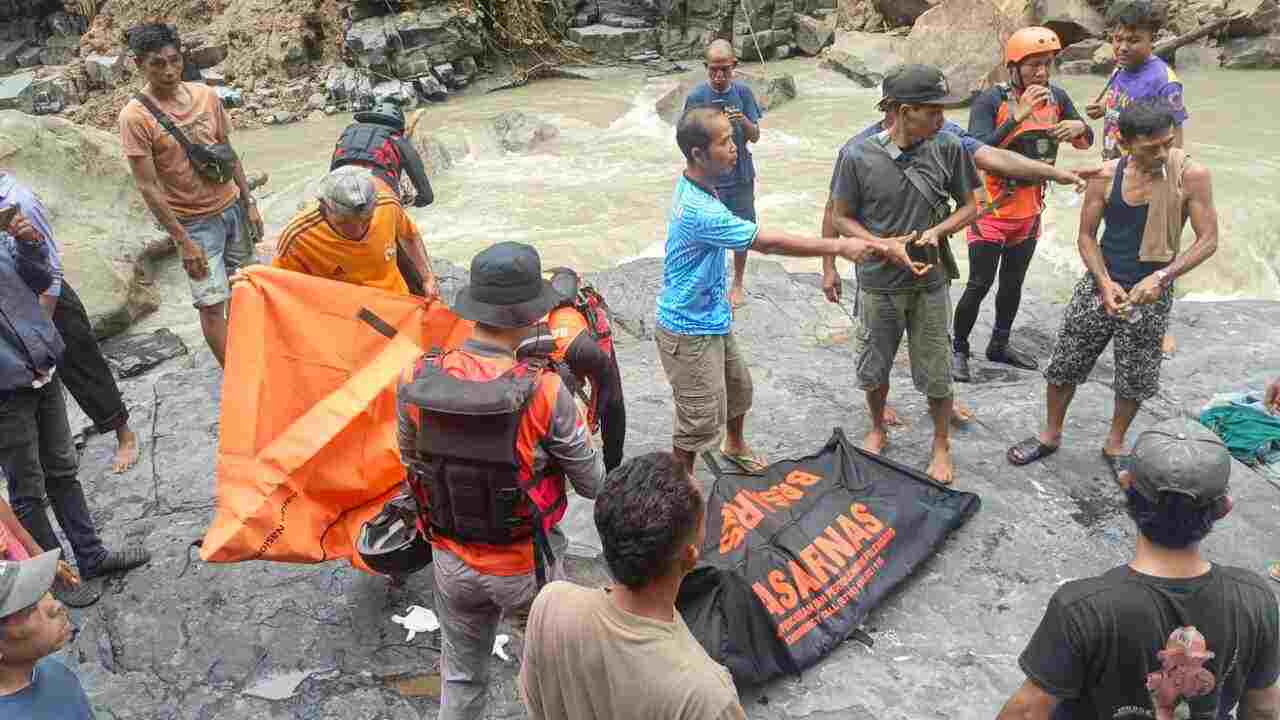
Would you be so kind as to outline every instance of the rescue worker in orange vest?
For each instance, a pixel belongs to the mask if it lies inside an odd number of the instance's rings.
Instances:
[[[985,212],[968,228],[969,276],[967,287],[954,312],[953,377],[960,382],[969,382],[969,339],[983,299],[998,277],[995,324],[986,352],[988,360],[1030,370],[1039,368],[1035,358],[1014,349],[1010,344],[1011,329],[1020,303],[1022,286],[1040,235],[1046,185],[1038,181],[1025,181],[985,172]],[[1007,42],[1006,60],[1011,82],[995,86],[978,97],[971,108],[968,133],[985,144],[1006,149],[1050,165],[1056,162],[1059,144],[1067,142],[1080,149],[1088,148],[1095,138],[1064,89],[1049,84],[1051,68],[1061,44],[1055,32],[1045,27],[1029,27],[1016,31]]]
[[[274,267],[397,293],[432,297],[438,295],[438,286],[416,225],[390,193],[380,189],[369,170],[353,166],[346,166],[330,172],[321,182],[318,202],[304,209],[287,224],[278,238],[276,254],[272,261]],[[398,261],[400,247],[417,248],[412,262],[416,273],[411,279]]]
[[[537,251],[526,244],[502,242],[480,252],[471,262],[471,286],[461,289],[452,309],[459,317],[476,322],[474,333],[459,350],[424,355],[401,382],[398,401],[398,434],[402,458],[409,470],[409,485],[418,503],[420,523],[430,533],[435,577],[435,609],[442,627],[441,720],[470,720],[484,714],[489,661],[500,616],[526,613],[542,582],[561,575],[552,548],[566,546],[556,527],[567,507],[566,479],[580,496],[593,499],[605,473],[584,419],[569,390],[543,357],[517,361],[516,350],[561,298],[543,276]]]
[[[602,296],[591,286],[582,284],[580,276],[570,268],[558,267],[549,271],[551,284],[561,298],[560,303],[547,316],[537,332],[521,345],[518,356],[545,354],[553,360],[573,393],[583,398],[587,406],[588,425],[593,433],[601,433],[605,470],[610,472],[622,462],[625,442],[626,418],[621,375],[617,362],[606,304]],[[583,389],[589,383],[592,390],[587,397]]]

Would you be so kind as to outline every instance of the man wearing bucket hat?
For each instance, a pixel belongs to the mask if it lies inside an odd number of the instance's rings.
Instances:
[[[369,169],[353,165],[344,165],[332,171],[321,180],[316,204],[304,209],[284,228],[278,240],[273,266],[320,277],[381,289],[396,293],[437,296],[438,288],[417,227],[393,193],[380,189]],[[409,257],[411,267],[402,267],[398,259],[402,248]]]
[[[0,717],[39,720],[93,720],[94,714],[79,680],[64,664],[52,656],[72,638],[73,630],[65,607],[49,593],[58,570],[60,550],[52,550],[21,562],[0,561]]]
[[[1068,582],[1057,590],[1019,662],[1028,679],[1003,708],[999,720],[1058,717],[1095,718],[1224,718],[1275,718],[1280,711],[1280,616],[1275,595],[1260,576],[1243,569],[1211,563],[1201,554],[1200,543],[1233,508],[1227,487],[1233,460],[1221,439],[1196,422],[1176,418],[1141,434],[1132,451],[1132,470],[1120,473],[1128,511],[1138,529],[1134,561],[1096,577]]]
[[[543,277],[538,251],[528,245],[504,241],[481,252],[471,260],[470,285],[459,291],[452,311],[476,323],[473,335],[457,351],[426,353],[406,375],[399,388],[399,442],[403,460],[409,469],[409,485],[418,503],[420,526],[430,529],[436,587],[436,610],[442,626],[442,720],[472,719],[484,714],[489,661],[499,618],[525,613],[542,583],[558,574],[555,548],[566,545],[556,526],[567,508],[566,481],[583,497],[593,498],[604,476],[603,466],[572,394],[541,357],[517,360],[516,351],[533,328],[562,298]]]

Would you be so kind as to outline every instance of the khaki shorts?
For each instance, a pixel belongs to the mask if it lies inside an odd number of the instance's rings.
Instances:
[[[860,326],[856,336],[857,373],[859,389],[871,390],[888,385],[893,364],[904,332],[908,335],[913,384],[917,390],[932,399],[944,399],[952,396],[950,325],[951,313],[948,284],[934,289],[895,294],[860,292],[858,313]]]
[[[672,387],[676,411],[673,438],[674,448],[696,453],[717,443],[727,421],[745,415],[752,405],[753,387],[749,369],[732,333],[725,335],[677,335],[657,326],[655,338],[663,368]]]

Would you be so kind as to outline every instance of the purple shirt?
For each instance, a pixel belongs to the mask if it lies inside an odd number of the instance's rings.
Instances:
[[[1134,102],[1159,100],[1165,102],[1173,113],[1175,122],[1180,127],[1189,116],[1183,105],[1183,87],[1175,72],[1161,59],[1153,55],[1135,71],[1122,68],[1116,70],[1103,101],[1105,112],[1103,154],[1104,158],[1115,158],[1120,156],[1118,123],[1121,110]]]
[[[56,297],[60,296],[63,277],[58,248],[43,205],[31,190],[17,181],[12,174],[0,170],[0,209],[15,204],[21,213],[44,238],[48,244],[48,258],[53,277],[53,281],[44,294]]]

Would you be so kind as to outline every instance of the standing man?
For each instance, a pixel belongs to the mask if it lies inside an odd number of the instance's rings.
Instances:
[[[47,508],[50,504],[61,528],[70,541],[81,577],[86,581],[110,573],[126,571],[150,561],[148,553],[139,547],[120,552],[109,552],[98,537],[78,476],[78,458],[67,417],[60,376],[56,371],[64,349],[63,341],[37,298],[52,282],[47,243],[30,222],[18,214],[9,226],[0,232],[0,462],[13,511],[32,538],[45,550],[61,549],[60,542],[49,521]],[[77,587],[60,580],[57,591],[63,602],[76,608],[92,605],[101,595],[100,584],[82,583]]]
[[[954,471],[949,438],[949,425],[953,412],[949,327],[950,318],[949,283],[959,275],[945,239],[977,218],[977,170],[958,136],[939,132],[943,124],[943,108],[958,103],[940,70],[927,65],[904,65],[894,69],[884,80],[885,106],[894,116],[893,126],[848,150],[836,171],[833,214],[834,229],[839,235],[875,242],[886,242],[902,250],[909,241],[941,260],[923,277],[882,262],[869,262],[858,267],[860,337],[857,345],[859,385],[865,392],[873,426],[864,440],[864,449],[880,454],[888,443],[885,409],[892,365],[904,332],[908,334],[914,387],[927,396],[935,430],[928,475],[939,483],[951,484]],[[958,209],[950,212],[949,201],[954,201]]]
[[[684,577],[697,566],[705,536],[705,505],[701,494],[665,453],[650,453],[628,461],[609,475],[595,502],[595,520],[614,585],[606,589],[586,588],[567,582],[552,582],[535,599],[529,620],[519,678],[520,690],[532,720],[649,720],[743,720],[745,715],[729,672],[711,659],[689,630],[674,604]]]
[[[952,367],[956,381],[969,382],[969,336],[977,319],[981,303],[999,274],[995,322],[986,353],[988,360],[1028,370],[1039,369],[1038,360],[1010,346],[1011,329],[1021,301],[1022,287],[1040,236],[1045,192],[1045,183],[986,172],[985,185],[990,211],[968,227],[969,277],[965,291],[956,307]],[[1007,42],[1006,61],[1011,83],[998,85],[983,93],[975,101],[970,112],[969,132],[985,144],[1007,149],[1019,155],[1051,165],[1056,163],[1059,144],[1068,142],[1080,150],[1092,145],[1093,132],[1080,116],[1066,91],[1049,83],[1051,69],[1061,45],[1057,34],[1045,27],[1028,27],[1016,31]]]
[[[181,42],[174,27],[162,24],[146,24],[130,29],[125,37],[146,82],[141,92],[120,111],[119,124],[124,151],[136,183],[155,219],[168,233],[177,248],[188,277],[204,337],[219,364],[224,365],[227,330],[226,306],[230,296],[229,276],[253,259],[253,246],[242,230],[242,205],[248,208],[248,219],[258,236],[262,237],[262,220],[239,160],[229,146],[230,121],[218,96],[209,85],[182,82],[183,62]],[[219,159],[196,165],[174,132],[181,133],[196,152]]]
[[[752,451],[744,439],[745,417],[752,404],[752,382],[749,369],[732,333],[732,312],[726,294],[725,254],[727,250],[806,257],[837,255],[858,263],[874,255],[901,266],[907,274],[927,274],[929,266],[911,261],[902,242],[852,238],[808,238],[759,229],[755,223],[738,217],[719,200],[713,183],[738,161],[733,125],[725,114],[709,108],[694,108],[685,113],[677,126],[677,141],[687,164],[673,194],[665,250],[663,286],[657,299],[655,338],[663,368],[673,390],[675,409],[673,452],[677,466],[692,480],[695,455],[719,441],[723,427],[727,432],[720,451],[744,472],[761,473],[768,463]]]
[[[710,107],[724,113],[732,123],[737,156],[736,163],[711,182],[723,204],[736,216],[752,223],[756,222],[754,187],[755,172],[753,160],[748,144],[759,142],[760,122],[763,114],[749,86],[733,79],[737,61],[733,46],[727,40],[717,39],[708,46],[705,57],[708,81],[700,84],[686,98],[684,112],[695,107]],[[746,250],[734,251],[734,273],[729,296],[731,307],[738,307],[746,302],[744,279],[747,257]]]
[[[20,562],[0,561],[0,717],[39,720],[93,720],[95,716],[79,678],[53,655],[72,639],[73,630],[66,608],[49,594],[59,567],[60,551],[51,550],[33,558]]]
[[[1131,104],[1120,113],[1120,133],[1125,154],[1118,160],[1105,163],[1100,177],[1091,180],[1081,209],[1078,248],[1087,270],[1077,285],[1067,310],[1050,365],[1047,370],[1047,427],[1037,436],[1027,438],[1008,450],[1008,461],[1021,466],[1055,453],[1060,445],[1066,414],[1077,386],[1085,382],[1101,352],[1115,338],[1115,405],[1109,434],[1102,448],[1103,457],[1115,471],[1123,470],[1125,435],[1142,402],[1158,393],[1163,354],[1160,347],[1172,306],[1174,281],[1211,257],[1218,248],[1218,226],[1209,171],[1175,147],[1175,115],[1163,104]],[[1197,237],[1189,249],[1179,256],[1179,238],[1187,216]],[[1099,244],[1096,231],[1104,220],[1106,227]]]
[[[1141,434],[1133,449],[1133,470],[1120,475],[1128,512],[1138,528],[1134,561],[1093,578],[1068,582],[1056,589],[1041,622],[1021,656],[1020,665],[1028,678],[1003,707],[997,720],[1048,720],[1052,717],[1174,720],[1178,718],[1280,718],[1280,614],[1274,593],[1256,573],[1207,561],[1200,552],[1200,543],[1233,507],[1228,492],[1232,458],[1220,439],[1197,423],[1177,418]]]
[[[397,262],[399,247],[417,248],[413,263],[424,283],[424,294],[428,297],[438,296],[438,287],[416,225],[403,208],[398,197],[377,183],[373,174],[365,168],[349,164],[333,170],[322,180],[317,203],[301,212],[285,227],[277,241],[277,251],[272,266],[334,280],[383,289],[397,294],[410,294],[409,284]]]
[[[1109,6],[1106,19],[1112,30],[1111,40],[1114,47],[1117,66],[1100,101],[1090,104],[1086,109],[1088,116],[1095,120],[1104,118],[1103,157],[1108,160],[1119,158],[1124,150],[1119,124],[1120,113],[1131,104],[1160,102],[1166,105],[1174,120],[1174,147],[1181,149],[1184,143],[1183,126],[1188,117],[1183,101],[1183,87],[1176,73],[1160,58],[1153,55],[1154,39],[1166,21],[1166,7],[1156,0],[1122,0]]]
[[[128,424],[129,413],[110,367],[103,355],[85,309],[78,295],[63,276],[58,247],[44,207],[38,197],[14,176],[0,170],[0,207],[16,206],[48,245],[50,267],[53,279],[47,290],[40,295],[39,302],[50,316],[67,349],[57,367],[69,392],[92,421],[97,433],[115,432],[117,447],[112,468],[115,473],[123,472],[137,463],[139,452],[137,437]]]
[[[489,657],[500,616],[525,613],[545,578],[559,574],[551,538],[562,537],[556,527],[567,507],[566,479],[581,497],[594,498],[605,472],[572,395],[554,371],[538,362],[516,360],[516,349],[560,298],[543,276],[538,251],[527,245],[504,241],[473,257],[469,285],[458,292],[453,312],[476,323],[474,333],[459,350],[422,356],[399,391],[399,443],[423,526],[430,528],[436,588],[435,605],[442,629],[442,677],[441,720],[475,720],[485,712]]]

